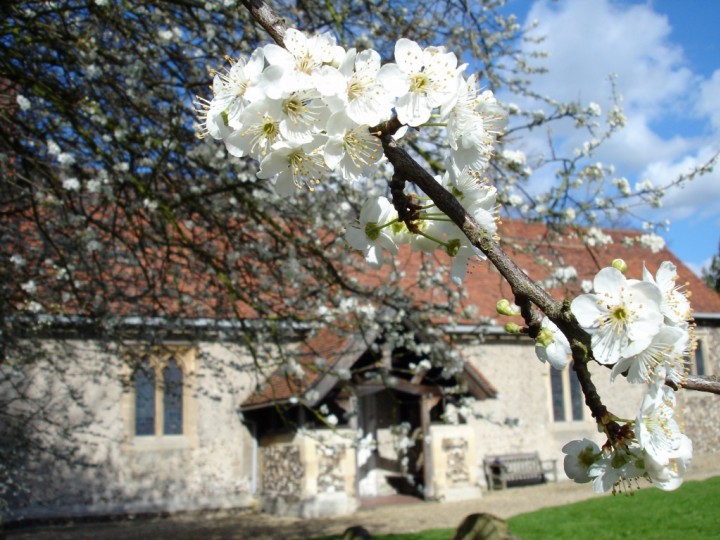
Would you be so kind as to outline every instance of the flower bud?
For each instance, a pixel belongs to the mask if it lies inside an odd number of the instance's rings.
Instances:
[[[511,334],[518,334],[522,333],[522,328],[518,325],[514,323],[507,323],[505,326],[505,331]]]
[[[519,310],[514,309],[513,305],[506,299],[502,299],[497,302],[496,307],[496,312],[502,315],[512,316],[516,316],[520,314]]]
[[[620,271],[621,273],[625,273],[627,271],[628,267],[626,263],[623,259],[617,258],[612,261],[611,266],[616,269]]]
[[[551,329],[547,327],[542,327],[540,330],[536,339],[536,344],[544,347],[548,347],[550,345],[555,342]]]
[[[456,239],[452,239],[445,245],[445,250],[450,257],[455,257],[459,251],[461,246],[460,240]]]

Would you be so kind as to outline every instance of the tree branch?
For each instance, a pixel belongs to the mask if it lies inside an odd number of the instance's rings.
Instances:
[[[695,390],[720,395],[720,377],[716,375],[714,376],[707,376],[703,377],[695,376],[688,376],[680,385],[680,387],[690,390]]]
[[[489,232],[485,231],[465,210],[457,199],[434,179],[431,175],[416,162],[388,135],[383,135],[381,138],[386,156],[393,166],[397,176],[414,183],[430,197],[438,208],[446,214],[466,235],[473,245],[480,249],[498,269],[511,286],[515,295],[528,298],[552,319],[561,317],[562,303],[557,301],[544,290],[533,282],[507,254]]]
[[[284,40],[284,35],[288,28],[283,18],[278,15],[262,0],[242,0],[243,5],[248,9],[253,17],[270,35],[275,42],[281,47],[285,47]]]
[[[475,247],[482,251],[510,285],[527,325],[534,329],[539,325],[539,317],[530,304],[534,304],[555,323],[570,341],[575,370],[580,381],[587,404],[596,420],[603,426],[611,439],[618,426],[610,417],[597,392],[586,364],[593,359],[590,336],[577,322],[571,311],[569,301],[558,302],[544,289],[535,283],[510,257],[490,233],[482,228],[472,216],[468,214],[457,199],[441,185],[400,146],[391,136],[402,126],[395,115],[389,120],[371,128],[370,132],[378,136],[383,144],[384,153],[394,168],[392,186],[394,199],[400,207],[400,219],[409,224],[413,208],[411,201],[401,192],[405,180],[414,183],[459,227]],[[283,19],[279,16],[262,0],[241,0],[252,15],[268,32],[277,44],[284,47],[284,34],[288,28]],[[710,378],[688,377],[680,386],[685,388],[720,394],[720,379]]]

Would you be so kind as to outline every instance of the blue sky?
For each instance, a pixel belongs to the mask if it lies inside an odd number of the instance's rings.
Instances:
[[[517,13],[519,21],[526,23],[536,18],[541,25],[535,33],[547,37],[540,47],[551,55],[542,62],[551,72],[534,80],[535,87],[548,95],[568,100],[577,99],[586,104],[591,101],[604,105],[609,103],[608,75],[615,73],[629,125],[596,156],[601,162],[616,164],[618,175],[626,176],[632,185],[647,178],[659,186],[720,151],[720,39],[717,32],[720,19],[720,1],[710,0],[557,0],[509,0],[506,11]],[[697,272],[717,253],[720,236],[720,166],[712,173],[694,181],[683,189],[668,192],[661,212],[670,222],[670,230],[663,234],[670,249]],[[643,209],[643,215],[650,215],[651,209]]]

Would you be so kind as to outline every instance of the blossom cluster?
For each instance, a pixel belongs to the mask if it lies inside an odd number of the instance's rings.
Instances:
[[[399,219],[397,212],[390,201],[384,197],[374,197],[367,200],[360,212],[359,224],[348,229],[345,237],[352,247],[364,252],[367,262],[376,268],[383,264],[386,252],[396,254],[401,244],[410,244],[414,250],[432,252],[440,245],[453,259],[450,274],[452,281],[459,285],[464,280],[468,260],[472,257],[484,258],[482,252],[472,244],[458,227],[430,201],[420,207],[413,224],[415,230],[410,230],[406,224]],[[444,175],[436,177],[437,181],[454,194],[463,206],[488,234],[495,234],[497,226],[495,219],[497,188],[479,181],[474,173],[465,167],[461,172],[451,165]]]
[[[258,178],[270,180],[279,195],[289,196],[296,187],[313,190],[334,173],[350,183],[372,176],[384,159],[381,141],[373,127],[396,116],[402,126],[419,127],[427,123],[444,126],[448,172],[437,180],[453,192],[489,233],[494,233],[495,190],[480,180],[491,156],[495,139],[506,118],[491,91],[479,92],[475,74],[464,78],[465,64],[459,64],[455,54],[435,45],[424,48],[409,39],[398,39],[394,49],[395,62],[382,63],[376,50],[344,50],[329,33],[310,36],[291,28],[284,35],[285,48],[269,43],[246,58],[236,59],[226,71],[214,75],[212,100],[199,100],[200,135],[222,140],[231,156],[255,158],[260,163]],[[359,226],[350,227],[347,238],[353,247],[364,252],[369,264],[382,265],[384,250],[394,254],[399,244],[412,241],[415,248],[428,251],[441,247],[455,259],[451,278],[461,282],[468,257],[480,254],[449,219],[432,204],[420,205],[411,228],[400,222],[387,198],[369,199],[362,210]]]
[[[654,275],[644,268],[642,280],[627,279],[622,272],[626,267],[622,261],[616,261],[612,267],[602,269],[593,280],[593,293],[583,294],[573,300],[571,310],[582,328],[590,334],[594,358],[602,364],[612,366],[611,381],[622,373],[629,383],[646,385],[647,389],[637,417],[623,426],[621,437],[616,435],[601,449],[588,440],[574,441],[564,447],[566,473],[577,482],[592,481],[595,491],[605,491],[628,479],[644,477],[662,489],[674,489],[682,483],[682,475],[689,465],[692,454],[692,443],[681,431],[675,416],[675,391],[665,383],[680,385],[686,375],[686,360],[693,346],[693,328],[690,322],[690,307],[686,294],[675,284],[678,278],[675,265],[664,261]],[[546,357],[553,365],[566,363],[569,350],[566,338],[557,336],[555,327],[550,322],[544,344],[537,340]]]

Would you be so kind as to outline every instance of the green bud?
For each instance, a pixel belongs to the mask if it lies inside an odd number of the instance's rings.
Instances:
[[[522,332],[522,328],[518,325],[514,323],[507,323],[505,326],[505,331],[511,334],[518,334]]]
[[[396,221],[390,227],[393,234],[394,235],[399,235],[408,232],[408,231],[407,227],[405,223],[401,221]]]
[[[509,316],[514,316],[521,315],[519,311],[514,309],[511,303],[506,299],[502,299],[497,302],[496,306],[496,310],[498,314]]]
[[[624,260],[622,259],[617,258],[612,261],[611,266],[616,269],[620,271],[621,273],[625,273],[627,271],[628,267]]]
[[[376,222],[368,222],[365,227],[365,233],[368,238],[373,241],[377,239],[380,235],[380,228]]]
[[[552,334],[552,331],[548,328],[544,327],[540,329],[540,330],[536,339],[536,344],[546,347],[552,344],[555,340]]]
[[[452,257],[456,256],[459,251],[461,244],[459,239],[453,239],[449,241],[445,247],[447,254]]]

